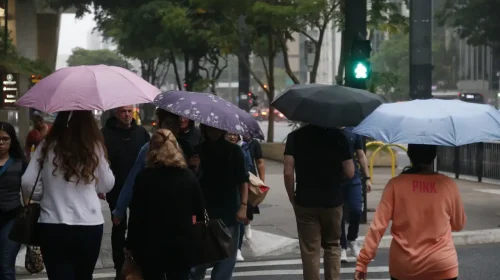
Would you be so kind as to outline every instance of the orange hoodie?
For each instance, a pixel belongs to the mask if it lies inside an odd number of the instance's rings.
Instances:
[[[466,221],[466,217],[458,187],[452,179],[440,174],[430,175],[408,174],[402,174],[390,180],[385,188],[374,218],[365,239],[364,245],[357,260],[356,271],[367,272],[368,263],[375,257],[378,246],[391,220],[392,224],[391,231],[393,238],[390,249],[389,260],[389,270],[392,277],[401,280],[440,280],[458,277],[458,259],[451,232],[463,230]]]

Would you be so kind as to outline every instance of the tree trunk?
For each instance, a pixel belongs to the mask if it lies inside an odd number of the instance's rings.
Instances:
[[[280,44],[283,56],[284,63],[285,69],[287,74],[293,82],[295,84],[300,84],[300,81],[296,76],[291,69],[291,66],[289,60],[288,51],[286,45],[286,39],[281,39],[280,37]]]
[[[179,72],[178,71],[177,62],[174,54],[172,50],[170,53],[170,58],[173,65],[175,77],[176,82],[179,90],[182,91],[182,84],[180,78]]]
[[[336,78],[336,82],[339,86],[344,84],[344,73],[346,57],[347,52],[346,47],[346,35],[345,31],[342,31],[341,36],[341,48],[340,59]]]

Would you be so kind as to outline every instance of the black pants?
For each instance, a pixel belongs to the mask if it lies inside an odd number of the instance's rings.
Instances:
[[[49,280],[92,280],[95,266],[99,256],[103,232],[103,225],[91,226],[74,226],[62,224],[39,224],[39,233],[41,251]]]
[[[457,277],[449,279],[444,279],[447,280],[457,280]],[[399,280],[393,277],[391,277],[391,280]]]
[[[125,259],[124,251],[126,235],[128,219],[127,218],[127,214],[125,211],[125,216],[119,225],[114,225],[114,223],[112,227],[111,240],[112,250],[112,254],[114,265],[114,267],[117,272],[121,272]],[[113,201],[108,201],[109,207],[111,212],[113,212],[115,208],[116,203]]]

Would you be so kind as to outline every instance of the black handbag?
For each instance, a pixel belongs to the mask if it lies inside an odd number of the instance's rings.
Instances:
[[[14,221],[13,226],[9,234],[9,239],[13,241],[21,244],[35,246],[39,246],[37,238],[36,229],[40,215],[41,208],[39,203],[33,203],[31,202],[42,170],[42,166],[40,168],[28,201],[28,204],[21,208]]]
[[[213,264],[216,262],[229,258],[232,248],[231,247],[232,241],[231,243],[232,236],[221,219],[209,219],[206,209],[205,211],[205,217],[204,221],[193,225],[192,236],[187,245],[188,249],[183,252],[188,253],[185,257],[187,261],[191,266],[195,266],[205,264]]]

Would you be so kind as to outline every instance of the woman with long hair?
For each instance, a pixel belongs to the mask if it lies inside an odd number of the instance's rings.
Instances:
[[[407,153],[413,166],[405,169],[402,174],[390,180],[386,186],[367,235],[362,249],[358,257],[357,262],[355,280],[362,280],[367,279],[367,266],[375,256],[379,243],[392,219],[391,233],[393,237],[389,257],[389,272],[393,280],[433,280],[458,279],[458,264],[457,253],[453,242],[452,231],[460,231],[465,227],[466,218],[459,190],[455,182],[448,177],[437,173],[433,171],[433,165],[437,152],[437,146],[409,144]]]
[[[97,193],[108,193],[114,185],[114,177],[108,163],[102,135],[93,116],[91,111],[64,111],[58,113],[51,130],[35,151],[26,171],[22,178],[23,193],[29,195],[36,184],[33,200],[40,202],[41,210],[37,234],[49,280],[91,280],[99,254],[103,231],[104,219],[101,210],[101,206]]]
[[[190,266],[187,260],[181,257],[186,249],[185,245],[189,243],[189,237],[193,227],[193,223],[203,219],[205,207],[200,188],[197,178],[187,165],[182,151],[175,137],[171,131],[166,129],[159,129],[152,136],[146,160],[146,168],[139,173],[136,178],[130,209],[129,227],[126,247],[142,269],[144,280],[158,280],[162,279],[183,280],[189,279]]]
[[[8,237],[14,222],[15,216],[19,209],[22,207],[20,194],[21,186],[21,178],[26,168],[26,159],[22,148],[16,135],[15,129],[11,124],[4,122],[0,122],[0,280],[16,280],[15,265],[16,257],[20,248],[20,244],[12,241]]]

